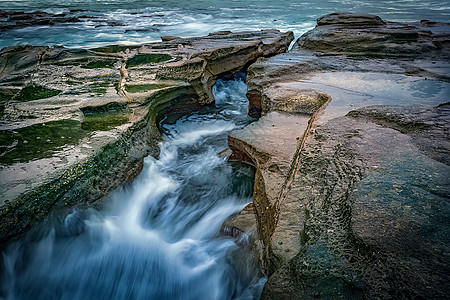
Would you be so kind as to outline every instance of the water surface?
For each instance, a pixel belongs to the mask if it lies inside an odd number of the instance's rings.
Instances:
[[[96,16],[98,20],[90,19],[77,23],[57,24],[53,26],[35,26],[0,32],[0,47],[22,44],[62,46],[76,48],[90,48],[112,44],[136,44],[160,40],[160,36],[168,35],[183,36],[202,36],[214,31],[225,30],[237,31],[276,28],[283,31],[292,30],[297,37],[314,27],[318,17],[332,12],[341,11],[376,14],[387,20],[407,22],[416,22],[422,19],[446,22],[450,19],[450,1],[430,0],[403,1],[391,0],[370,1],[348,0],[305,0],[299,1],[281,0],[276,2],[267,0],[242,0],[224,1],[212,0],[190,1],[166,0],[149,1],[139,0],[70,0],[36,0],[0,1],[0,9],[26,11],[41,10],[52,13],[67,12],[71,9],[89,10],[74,13],[73,16]]]

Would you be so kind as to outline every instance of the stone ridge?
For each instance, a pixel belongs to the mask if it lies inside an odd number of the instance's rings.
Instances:
[[[12,46],[0,50],[0,137],[2,141],[0,157],[0,219],[0,239],[2,243],[27,230],[35,223],[43,219],[55,207],[102,205],[101,199],[111,190],[136,176],[142,167],[143,158],[148,155],[157,156],[159,152],[158,143],[162,137],[157,126],[166,114],[174,114],[178,116],[200,109],[202,105],[214,102],[211,89],[217,78],[241,70],[261,56],[268,57],[286,51],[293,38],[292,32],[281,33],[277,30],[266,30],[255,32],[225,32],[204,37],[171,39],[165,42],[130,46],[115,45],[87,50],[77,50],[55,47]]]

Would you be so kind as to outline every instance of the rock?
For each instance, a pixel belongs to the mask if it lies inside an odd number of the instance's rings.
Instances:
[[[219,31],[217,32],[209,33],[208,36],[228,35],[232,33],[231,31]]]
[[[152,28],[139,29],[125,30],[124,33],[133,32],[146,32],[153,31],[151,32],[161,31],[157,28],[150,27]]]
[[[425,56],[429,57],[431,55],[448,57],[449,42],[450,38],[448,31],[441,31],[442,26],[448,26],[448,24],[438,23],[433,24],[427,23],[425,28],[424,23],[410,24],[404,24],[392,22],[385,22],[376,16],[370,15],[357,15],[349,13],[334,13],[319,18],[315,29],[302,36],[297,42],[298,47],[322,53],[341,53],[357,55],[408,56]]]
[[[131,179],[139,173],[145,156],[159,154],[158,142],[162,136],[157,125],[168,114],[172,119],[201,108],[203,104],[214,102],[210,89],[220,75],[239,71],[261,56],[270,56],[286,50],[292,38],[292,33],[282,33],[272,30],[183,39],[135,46],[114,45],[88,50],[25,46],[6,47],[0,51],[0,106],[1,110],[0,135],[6,146],[0,148],[0,191],[2,198],[0,205],[0,239],[2,243],[27,230],[36,222],[43,219],[55,206],[79,206],[102,205],[102,197],[116,187]]]
[[[259,237],[253,237],[262,270],[268,277],[261,299],[306,299],[320,297],[336,299],[444,297],[449,285],[445,279],[448,272],[448,228],[442,225],[449,212],[447,204],[450,142],[448,135],[448,94],[450,90],[449,77],[449,24],[426,21],[415,24],[403,24],[384,21],[377,16],[336,13],[319,18],[317,27],[299,38],[291,51],[268,58],[260,58],[248,68],[248,82],[249,114],[262,115],[259,121],[229,136],[229,145],[233,152],[229,159],[239,159],[257,166],[253,201]],[[238,215],[233,223],[239,224]]]
[[[53,14],[40,11],[31,12],[27,12],[9,11],[0,10],[0,16],[2,19],[0,22],[0,30],[7,30],[20,28],[39,25],[47,25],[52,26],[56,24],[63,23],[76,23],[81,21],[77,16],[69,15],[78,12],[72,9],[69,13]]]
[[[178,40],[176,39],[181,39],[181,37],[175,36],[161,36],[161,40],[164,42],[169,41]]]
[[[254,241],[257,237],[257,227],[254,208],[254,204],[250,203],[237,215],[230,218],[223,224],[220,233],[225,236],[233,237],[237,242],[243,246],[249,246],[251,240]]]
[[[292,172],[296,164],[296,157],[301,140],[308,128],[309,117],[298,115],[292,115],[276,112],[271,112],[256,122],[239,131],[235,131],[228,136],[228,144],[233,153],[230,159],[238,159],[251,163],[256,166],[257,170],[255,177],[254,198],[254,204],[259,231],[259,239],[263,241],[264,247],[258,257],[262,257],[263,273],[268,274],[274,271],[274,262],[270,261],[272,257],[271,237],[277,225],[277,216],[284,199],[284,193],[289,187]]]
[[[213,102],[212,86],[218,77],[225,72],[237,72],[244,68],[261,56],[270,56],[279,53],[285,52],[293,38],[292,32],[282,34],[276,30],[267,30],[256,33],[252,32],[245,32],[230,34],[222,34],[209,36],[201,40],[195,39],[186,39],[181,42],[178,40],[171,41],[183,46],[175,54],[185,56],[191,58],[188,60],[184,60],[168,64],[158,70],[157,78],[161,79],[182,80],[188,80],[193,86],[199,96],[199,101],[204,104]],[[209,44],[209,49],[205,51],[199,51],[195,49],[202,49],[204,42]],[[237,39],[240,42],[233,45],[229,45],[229,40]]]
[[[344,26],[346,27],[363,28],[383,26],[387,24],[379,17],[374,15],[366,14],[357,14],[342,12],[335,12],[337,13],[332,13],[321,17],[317,19],[317,26],[334,25]]]

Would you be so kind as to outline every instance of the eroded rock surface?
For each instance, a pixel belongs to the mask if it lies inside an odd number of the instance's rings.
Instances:
[[[427,22],[426,20],[416,24],[405,24],[393,22],[386,22],[377,16],[369,15],[357,15],[349,13],[334,13],[322,17],[317,20],[317,25],[316,29],[307,33],[297,40],[298,47],[311,50],[323,54],[342,54],[365,55],[386,56],[422,56],[429,57],[433,55],[440,56],[441,60],[443,53],[448,59],[448,52],[450,46],[448,28],[449,24]]]
[[[5,241],[29,228],[32,224],[45,217],[54,205],[95,205],[110,190],[137,175],[142,167],[143,156],[159,154],[158,143],[161,135],[157,124],[167,115],[180,116],[215,101],[211,89],[217,78],[243,69],[259,57],[275,55],[286,50],[293,38],[292,32],[282,33],[276,30],[266,30],[261,32],[217,33],[202,38],[172,39],[165,42],[135,46],[111,46],[87,50],[74,50],[56,47],[13,46],[0,50],[0,107],[1,111],[0,134],[1,141],[0,156],[0,192],[2,196],[0,203],[0,241]]]
[[[262,299],[363,298],[445,298],[448,289],[449,257],[449,166],[448,101],[450,94],[449,76],[450,72],[449,56],[450,24],[422,21],[416,24],[402,24],[385,21],[376,16],[335,13],[319,18],[316,28],[299,38],[291,51],[269,58],[261,58],[248,69],[249,114],[263,116],[258,122],[230,136],[231,157],[252,163],[257,167],[254,196],[254,208],[260,236],[253,236],[263,270],[269,278],[262,295]],[[283,135],[276,134],[284,129],[279,127],[272,134],[253,129],[271,130],[266,124],[273,114],[289,119],[303,118],[302,126],[285,125]],[[285,161],[269,169],[273,160]],[[239,231],[239,215],[232,221]]]

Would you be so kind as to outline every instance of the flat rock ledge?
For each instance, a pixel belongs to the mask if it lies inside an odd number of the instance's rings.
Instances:
[[[2,244],[28,229],[35,223],[46,217],[54,207],[61,209],[77,206],[102,206],[102,197],[113,189],[136,176],[141,170],[144,156],[150,155],[157,156],[159,152],[158,143],[162,137],[157,124],[165,117],[175,118],[214,102],[212,87],[217,78],[244,70],[259,57],[269,57],[286,51],[293,38],[292,32],[281,33],[277,30],[264,30],[256,32],[220,32],[197,38],[164,38],[165,42],[130,46],[116,45],[86,50],[77,50],[55,47],[14,46],[0,50],[0,138],[2,142],[0,150],[0,240]]]
[[[237,235],[247,234],[251,238],[263,272],[268,278],[261,299],[309,299],[313,298],[340,299],[448,298],[450,262],[449,191],[450,157],[449,123],[450,67],[449,61],[450,25],[423,20],[414,24],[404,24],[385,21],[377,16],[346,13],[335,13],[319,18],[316,28],[300,37],[289,52],[268,58],[260,58],[248,68],[248,84],[249,114],[262,117],[258,121],[229,135],[230,158],[247,162],[256,167],[256,173],[253,204],[225,224]],[[253,221],[248,211],[252,210],[256,213]]]

